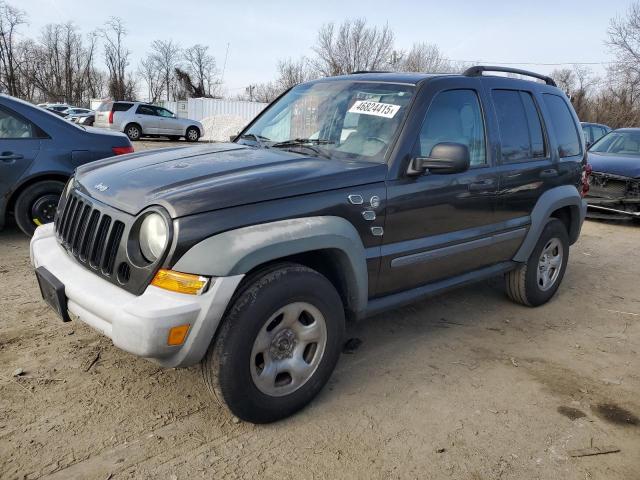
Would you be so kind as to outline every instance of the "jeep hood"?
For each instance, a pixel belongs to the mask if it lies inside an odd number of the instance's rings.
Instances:
[[[640,155],[636,156],[618,155],[611,155],[592,152],[588,152],[588,161],[591,165],[594,172],[606,173],[631,178],[640,178]]]
[[[151,205],[162,205],[173,218],[235,206],[383,181],[386,175],[386,165],[372,162],[326,159],[275,149],[259,149],[231,143],[197,147],[179,147],[138,153],[105,159],[79,167],[76,172],[76,186],[86,194],[106,204],[133,215]]]

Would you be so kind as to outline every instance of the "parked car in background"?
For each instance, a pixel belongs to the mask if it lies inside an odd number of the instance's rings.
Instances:
[[[30,236],[37,226],[53,221],[57,203],[67,181],[76,167],[92,161],[133,151],[131,143],[123,134],[82,127],[62,119],[46,110],[9,96],[0,95],[0,230],[4,225],[8,215],[13,215],[18,226]]]
[[[95,113],[92,111],[89,113],[69,115],[66,119],[80,125],[89,126],[93,126],[95,117]]]
[[[588,152],[588,160],[592,170],[590,178],[590,187],[587,199],[589,204],[589,216],[601,218],[634,219],[640,219],[640,128],[625,128],[612,131],[591,146]]]
[[[59,110],[47,108],[44,109],[62,118],[66,118],[68,116],[63,110]]]
[[[177,140],[182,137],[189,142],[196,142],[205,133],[201,122],[188,119],[179,118],[172,112],[164,108],[145,103],[117,101],[104,103],[96,110],[94,126],[124,132],[133,142],[144,137],[167,137],[172,140]]]
[[[66,110],[71,107],[68,104],[64,103],[44,103],[42,104],[38,104],[39,107],[58,112],[62,112]]]
[[[585,122],[581,122],[581,125],[587,147],[588,148],[601,138],[612,130],[609,126],[601,124]]]
[[[65,110],[63,110],[63,112],[70,116],[74,115],[85,114],[93,113],[94,112],[90,109],[77,107],[70,107]]]
[[[122,160],[107,160],[80,167],[59,205],[55,224],[38,228],[31,242],[31,255],[44,298],[65,322],[71,315],[108,335],[116,346],[169,368],[202,364],[204,381],[212,394],[241,419],[264,424],[293,414],[312,400],[327,382],[340,356],[346,319],[359,319],[486,278],[504,275],[507,292],[512,301],[532,307],[547,303],[558,290],[568,264],[570,246],[578,240],[586,209],[586,154],[578,120],[569,100],[550,78],[522,70],[478,66],[460,75],[365,73],[316,80],[296,86],[269,106],[232,143],[141,152]],[[545,83],[482,74],[486,71],[510,72],[542,79]],[[87,252],[87,238],[101,238]]]

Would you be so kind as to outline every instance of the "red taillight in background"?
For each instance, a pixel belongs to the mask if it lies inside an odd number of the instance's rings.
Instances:
[[[113,124],[113,118],[114,114],[113,110],[109,112],[108,122],[109,124]]]
[[[112,150],[115,155],[119,155],[131,153],[135,152],[133,146],[126,146],[122,147],[113,147]]]
[[[588,163],[583,166],[582,179],[582,185],[581,196],[584,197],[588,194],[590,187],[589,182],[589,178],[592,172],[592,166]]]

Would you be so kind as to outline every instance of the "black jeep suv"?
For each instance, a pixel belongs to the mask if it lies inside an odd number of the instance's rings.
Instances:
[[[275,101],[231,143],[137,153],[79,167],[63,193],[54,224],[37,228],[30,250],[43,296],[65,321],[77,317],[110,337],[116,346],[170,368],[202,363],[205,383],[239,418],[264,423],[288,416],[310,402],[327,381],[339,358],[346,319],[362,318],[455,287],[494,276],[505,275],[508,297],[524,305],[537,306],[549,301],[559,287],[567,265],[570,247],[578,238],[586,210],[587,170],[580,124],[565,95],[549,79],[530,72],[508,70],[540,81],[483,75],[503,68],[473,67],[461,75],[362,73],[318,80],[295,86]]]

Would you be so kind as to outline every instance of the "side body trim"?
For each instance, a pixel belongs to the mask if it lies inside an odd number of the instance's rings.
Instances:
[[[457,254],[498,243],[524,237],[527,230],[526,228],[518,228],[518,229],[466,242],[405,256],[396,258],[391,261],[391,267],[401,267],[413,264],[425,262],[432,260]]]
[[[342,217],[330,216],[318,216],[284,220],[245,227],[221,233],[208,238],[195,245],[184,254],[172,268],[178,271],[218,277],[245,274],[258,266],[277,259],[301,253],[319,250],[332,250],[336,253],[348,287],[348,305],[357,313],[365,310],[368,299],[368,276],[365,250],[357,230],[351,223]]]

